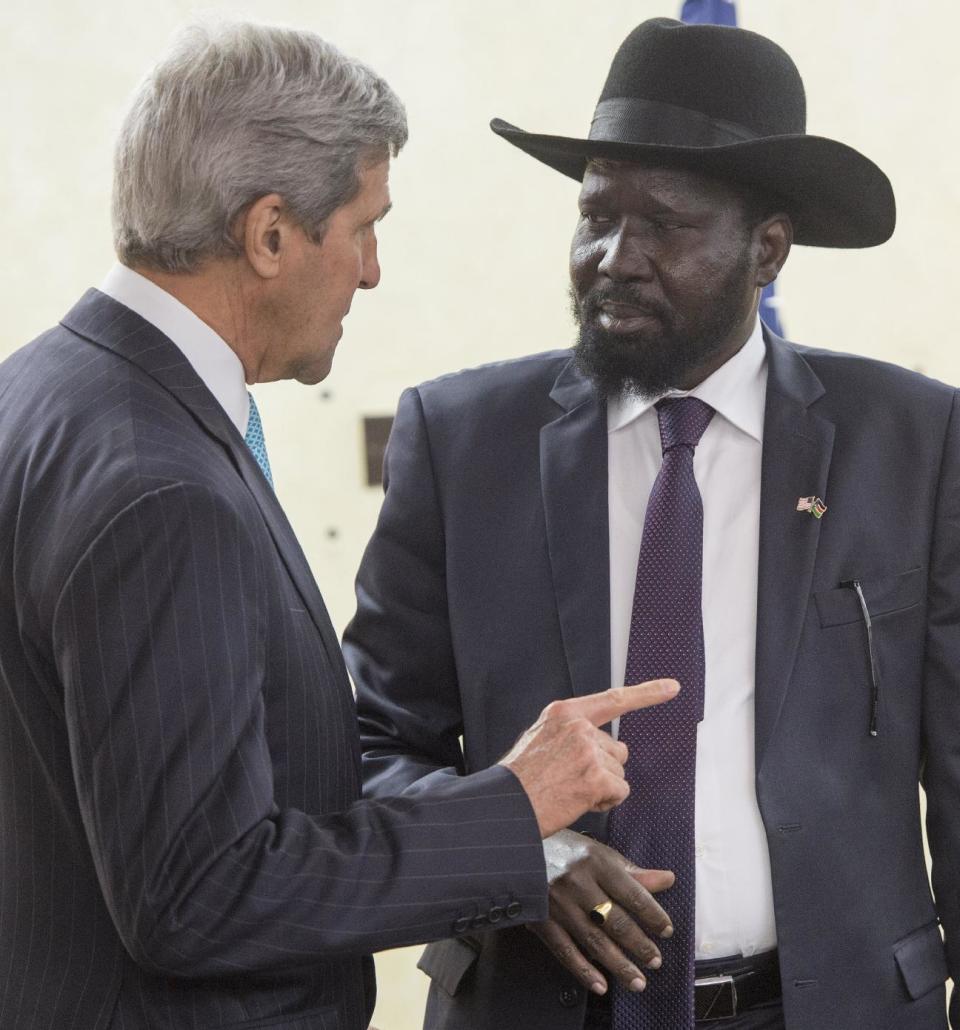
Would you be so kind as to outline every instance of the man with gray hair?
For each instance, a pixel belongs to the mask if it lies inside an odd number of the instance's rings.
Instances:
[[[546,879],[541,839],[591,810],[607,810],[625,797],[625,747],[596,728],[621,712],[672,698],[677,684],[656,682],[550,706],[501,761],[476,775],[393,799],[361,802],[355,707],[335,635],[301,550],[273,493],[262,427],[246,384],[288,378],[314,384],[327,375],[354,291],[378,285],[376,225],[389,208],[388,166],[407,138],[404,108],[383,80],[310,33],[239,25],[186,32],[137,92],[117,146],[113,217],[119,264],[51,330],[0,365],[0,729],[0,1028],[254,1027],[359,1030],[369,1023],[374,998],[370,951],[462,933],[479,919],[506,926],[546,917]],[[650,925],[664,929],[668,919],[650,898]]]

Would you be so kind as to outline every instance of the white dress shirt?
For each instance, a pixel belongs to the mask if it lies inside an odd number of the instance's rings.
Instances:
[[[135,312],[162,332],[179,348],[241,434],[245,436],[249,414],[249,399],[242,363],[230,346],[211,328],[187,307],[163,289],[126,266],[118,263],[113,266],[100,286],[101,291]]]
[[[755,791],[754,708],[761,453],[767,374],[765,349],[759,321],[742,350],[689,393],[713,407],[716,412],[694,453],[694,472],[703,501],[703,621],[706,665],[704,718],[698,728],[695,817],[696,893],[695,953],[698,960],[762,952],[777,946],[769,856]],[[623,685],[637,566],[648,499],[663,458],[654,402],[631,396],[613,400],[608,405],[610,576],[612,686]],[[671,390],[670,397],[688,394]]]

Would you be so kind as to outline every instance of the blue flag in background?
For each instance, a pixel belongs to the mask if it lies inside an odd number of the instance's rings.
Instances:
[[[686,23],[693,24],[713,24],[731,26],[736,26],[736,12],[734,0],[685,0],[681,14],[681,20]]]
[[[685,0],[681,12],[681,21],[690,24],[714,24],[734,27],[737,25],[735,0]],[[759,313],[762,321],[779,336],[784,334],[778,312],[779,300],[775,294],[775,284],[771,283],[762,292]]]

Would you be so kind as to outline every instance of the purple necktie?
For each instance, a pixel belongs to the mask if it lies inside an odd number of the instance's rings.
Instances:
[[[664,965],[649,974],[647,990],[637,995],[615,985],[613,993],[613,1030],[693,1030],[695,879],[694,838],[697,725],[703,716],[705,665],[701,603],[702,586],[703,508],[693,469],[693,452],[715,412],[710,406],[693,397],[665,399],[657,404],[663,459],[648,502],[638,564],[625,675],[627,685],[666,676],[680,681],[681,693],[668,704],[630,713],[620,720],[619,737],[629,748],[626,774],[632,793],[610,816],[609,844],[641,867],[671,869],[676,875],[675,885],[657,897],[674,922],[674,937],[659,942]]]

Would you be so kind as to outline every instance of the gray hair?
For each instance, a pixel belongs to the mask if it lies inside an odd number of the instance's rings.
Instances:
[[[327,217],[358,193],[362,168],[398,153],[408,137],[404,107],[386,82],[363,64],[346,56],[311,32],[244,23],[188,27],[138,89],[116,144],[112,208],[115,249],[124,265],[141,264],[173,273],[194,271],[204,260],[240,253],[232,233],[237,217],[260,197],[276,192],[282,196],[293,218],[315,242],[321,241]]]

